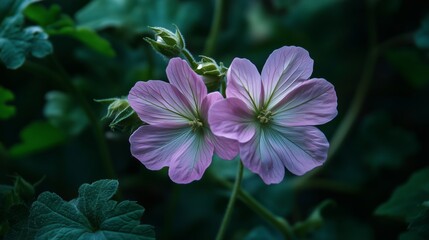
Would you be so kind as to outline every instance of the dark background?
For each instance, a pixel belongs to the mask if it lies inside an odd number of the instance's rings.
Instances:
[[[246,173],[242,186],[269,209],[293,223],[304,220],[319,203],[330,198],[336,203],[323,210],[324,224],[303,239],[395,239],[407,229],[407,221],[374,215],[375,209],[389,198],[396,187],[404,183],[416,171],[428,166],[429,132],[429,50],[415,45],[414,34],[422,28],[422,22],[429,13],[428,1],[374,0],[370,1],[336,0],[311,1],[307,0],[236,0],[224,2],[220,31],[212,57],[228,66],[234,57],[247,57],[261,70],[266,59],[273,50],[285,45],[296,45],[307,49],[314,60],[314,71],[312,76],[325,78],[334,85],[338,96],[338,116],[331,122],[320,127],[329,139],[333,137],[350,109],[363,81],[368,80],[368,91],[363,91],[363,102],[345,139],[341,141],[339,149],[315,175],[298,184],[299,178],[288,174],[281,184],[267,186],[254,174]],[[53,58],[64,68],[70,82],[81,92],[100,122],[108,106],[91,100],[125,96],[137,80],[166,79],[165,70],[167,59],[156,53],[142,37],[154,37],[148,26],[160,26],[173,30],[176,24],[186,39],[187,47],[196,57],[203,54],[213,15],[214,1],[190,1],[168,0],[146,1],[128,1],[127,11],[121,12],[99,6],[92,14],[101,19],[98,25],[89,25],[109,41],[116,53],[116,57],[106,57],[68,36],[49,36],[54,48],[54,55],[41,59],[28,56],[27,60],[54,69]],[[40,72],[26,66],[12,71],[0,64],[0,85],[14,93],[15,99],[9,104],[16,107],[16,114],[8,119],[0,120],[0,141],[7,152],[22,141],[20,134],[29,125],[36,121],[50,122],[59,138],[41,149],[36,147],[16,156],[9,156],[2,161],[0,172],[1,184],[11,184],[13,175],[18,174],[33,183],[46,177],[35,190],[55,192],[67,200],[74,198],[81,184],[109,177],[104,170],[93,131],[94,127],[68,88]],[[108,127],[109,121],[105,119],[102,124],[104,134],[124,198],[138,201],[146,210],[142,222],[154,225],[159,239],[211,239],[217,232],[230,192],[205,175],[201,181],[185,185],[173,184],[165,171],[151,172],[130,155],[128,139],[130,131],[113,131]],[[279,232],[256,215],[238,200],[227,234],[229,240],[262,235],[264,239],[281,239]],[[77,16],[87,10],[88,0],[69,1],[42,1],[42,5],[60,4],[63,12],[74,18],[77,24],[89,24]],[[236,163],[218,160],[209,168],[212,173],[233,181]],[[368,54],[374,49],[379,50],[373,64],[368,63]],[[60,111],[55,117],[62,124],[56,124],[47,110]],[[35,139],[50,138],[49,132],[36,133]],[[107,23],[109,19],[120,19],[116,24]],[[62,102],[57,99],[62,97],[69,99]]]

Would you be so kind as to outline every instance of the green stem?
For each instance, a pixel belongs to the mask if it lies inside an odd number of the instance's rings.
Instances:
[[[238,197],[240,201],[241,201],[248,207],[263,219],[277,229],[282,233],[285,239],[294,239],[293,231],[289,223],[285,219],[275,215],[271,211],[266,208],[255,199],[246,191],[242,189],[238,189]],[[223,179],[218,178],[212,174],[212,176],[215,180],[228,189],[232,189],[233,185],[229,182]]]
[[[208,56],[212,55],[215,49],[216,41],[219,33],[222,14],[223,4],[223,0],[216,0],[215,6],[215,10],[209,35],[206,44],[204,52],[204,55]]]
[[[189,51],[189,50],[185,48],[185,49],[182,50],[182,54],[191,65],[191,67],[195,70],[198,66],[198,64],[192,55]]]
[[[101,163],[105,171],[106,177],[113,179],[117,179],[117,176],[114,170],[113,166],[108,149],[101,126],[98,119],[95,115],[90,106],[90,105],[83,95],[72,83],[70,78],[62,67],[55,59],[51,59],[53,65],[57,68],[58,72],[52,70],[52,69],[39,64],[28,61],[25,63],[24,67],[30,71],[39,73],[53,80],[59,84],[66,90],[72,94],[76,99],[83,109],[89,120],[91,124],[91,126],[96,143],[99,150],[100,154]]]
[[[230,197],[226,210],[225,214],[218,232],[216,238],[216,240],[222,240],[229,222],[231,218],[233,210],[233,207],[235,203],[237,196],[238,191],[239,193],[240,187],[240,186],[243,174],[243,165],[241,161],[239,161],[239,166],[237,171],[236,180],[232,189],[231,197]]]

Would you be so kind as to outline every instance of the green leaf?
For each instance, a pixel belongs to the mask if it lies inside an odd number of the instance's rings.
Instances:
[[[53,52],[51,43],[47,40],[49,36],[39,27],[35,26],[23,28],[24,19],[22,15],[18,13],[18,15],[6,18],[0,25],[0,60],[10,69],[17,69],[24,63],[27,55],[31,53],[34,57],[41,58]]]
[[[192,25],[191,22],[196,22],[198,18],[199,6],[191,2],[188,3],[175,0],[160,0],[156,1],[138,0],[118,0],[114,1],[106,0],[93,0],[77,12],[75,17],[79,25],[98,30],[111,27],[116,28],[121,28],[127,30],[133,34],[139,34],[148,30],[147,26],[161,26],[166,27],[174,23],[179,26],[186,32],[185,26],[189,29]]]
[[[422,208],[422,204],[425,200],[429,199],[429,168],[424,168],[414,173],[406,183],[398,187],[393,193],[389,200],[381,205],[375,210],[375,214],[380,215],[392,217],[401,218],[409,221],[411,219],[415,218],[421,212]]]
[[[0,21],[4,20],[7,16],[12,16],[18,14],[23,10],[30,4],[38,0],[3,0],[1,1],[0,2]]]
[[[46,32],[51,36],[56,35],[61,35],[68,36],[77,40],[84,44],[88,47],[106,56],[110,57],[114,57],[116,54],[109,42],[105,39],[99,36],[96,32],[91,29],[87,27],[76,27],[74,21],[67,15],[62,13],[60,6],[56,5],[52,5],[49,9],[44,7],[45,6],[35,4],[28,7],[25,11],[25,15],[30,19],[34,21],[43,27]]]
[[[301,222],[297,222],[293,227],[293,231],[298,235],[300,236],[304,236],[320,228],[323,224],[324,220],[321,213],[326,207],[334,204],[333,200],[328,199],[324,201],[317,206],[306,220]]]
[[[32,200],[34,196],[35,190],[33,185],[28,182],[20,176],[15,176],[14,182],[14,186],[4,185],[0,185],[0,236],[3,235],[5,240],[20,239],[27,239],[28,229],[28,225],[29,207],[27,206],[27,202]]]
[[[14,94],[10,91],[7,89],[0,86],[0,119],[5,119],[9,118],[15,114],[15,107],[13,106],[7,105],[7,102],[13,100],[14,100]]]
[[[99,36],[96,32],[89,28],[85,27],[66,27],[55,31],[53,30],[48,31],[49,34],[54,35],[66,35],[74,38],[78,40],[84,44],[88,47],[106,56],[110,57],[114,57],[116,54],[109,42],[105,39]]]
[[[262,226],[258,226],[250,231],[245,237],[244,240],[252,240],[269,239],[273,240],[276,239],[283,239],[279,236],[277,237],[272,233],[266,227]]]
[[[420,29],[415,33],[414,38],[415,42],[417,46],[423,49],[429,49],[429,15],[423,19]]]
[[[87,126],[89,121],[85,113],[82,108],[78,106],[74,100],[68,95],[62,92],[58,91],[50,91],[45,95],[46,103],[44,107],[44,114],[45,116],[53,126],[57,127],[68,133],[70,135],[77,135]]]
[[[15,1],[7,0],[0,3],[0,60],[10,69],[17,69],[24,63],[27,55],[30,54],[38,58],[44,57],[53,51],[51,43],[47,40],[48,36],[39,26],[33,26],[24,28],[24,18],[21,12],[25,7],[35,0],[19,0]]]
[[[33,122],[22,130],[20,134],[22,142],[11,147],[9,151],[12,157],[20,157],[29,154],[52,147],[64,141],[65,139],[65,134],[57,128],[46,122]]]
[[[429,62],[425,62],[420,53],[416,50],[400,49],[402,50],[392,50],[387,53],[387,60],[395,67],[405,80],[407,80],[413,87],[418,88],[425,86],[429,83]]]
[[[417,233],[422,239],[429,239],[429,209],[425,209],[427,210],[422,211],[420,215],[411,221],[410,225],[409,226],[409,231]]]
[[[66,202],[54,193],[46,192],[42,193],[33,204],[30,213],[30,219],[29,221],[30,229],[34,229],[36,239],[117,239],[154,239],[154,232],[151,226],[140,224],[140,219],[144,211],[143,207],[132,201],[123,201],[119,203],[113,200],[110,200],[117,190],[119,183],[115,180],[102,180],[89,184],[84,184],[79,189],[79,197],[69,202]]]
[[[404,161],[410,156],[416,153],[419,149],[419,143],[415,134],[400,127],[394,126],[390,117],[386,112],[377,112],[366,117],[363,122],[360,132],[360,139],[363,139],[363,145],[361,148],[365,149],[364,156],[363,158],[372,169],[378,170],[384,168],[397,168],[403,165]]]

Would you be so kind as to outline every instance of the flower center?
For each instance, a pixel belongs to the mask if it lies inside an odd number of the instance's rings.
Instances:
[[[261,124],[265,124],[269,123],[272,119],[273,114],[272,113],[271,111],[267,110],[263,110],[258,114],[257,118],[260,122]]]
[[[203,126],[203,122],[199,119],[198,118],[194,119],[195,120],[189,122],[188,124],[189,124],[194,132],[202,128]]]

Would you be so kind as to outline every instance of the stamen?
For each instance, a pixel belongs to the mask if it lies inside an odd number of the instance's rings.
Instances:
[[[191,121],[188,123],[191,127],[194,132],[203,127],[203,124],[201,120],[197,118],[195,119],[192,121]]]
[[[260,122],[261,124],[265,124],[269,123],[272,119],[272,115],[273,115],[271,111],[267,110],[262,110],[257,117],[257,118]]]

